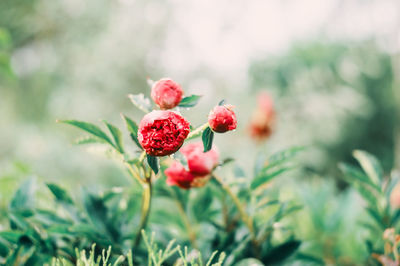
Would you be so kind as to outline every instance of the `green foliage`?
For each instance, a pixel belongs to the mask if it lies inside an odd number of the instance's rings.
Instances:
[[[180,107],[187,108],[193,107],[197,105],[198,102],[202,96],[200,95],[192,95],[190,96],[184,97],[181,101],[178,106]]]
[[[208,152],[212,147],[214,135],[214,133],[209,126],[203,131],[202,135],[202,139],[204,150],[204,152]]]
[[[362,224],[370,233],[370,237],[366,239],[366,245],[370,253],[382,253],[383,244],[381,240],[384,231],[388,228],[397,228],[399,219],[397,209],[393,209],[390,205],[390,193],[395,183],[399,180],[391,176],[385,176],[381,164],[375,156],[364,151],[357,150],[353,152],[354,157],[360,165],[361,169],[342,163],[339,166],[347,178],[351,185],[361,196],[365,200],[366,204],[365,210],[370,218],[370,221],[363,221]]]

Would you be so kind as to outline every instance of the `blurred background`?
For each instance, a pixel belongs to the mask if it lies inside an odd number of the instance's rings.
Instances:
[[[304,181],[333,194],[346,188],[337,167],[338,162],[350,160],[353,149],[363,149],[378,156],[387,172],[400,163],[399,111],[400,107],[399,64],[400,40],[400,2],[396,0],[274,0],[235,1],[79,0],[1,0],[0,5],[0,173],[2,177],[1,202],[4,203],[16,184],[28,174],[35,174],[42,180],[52,180],[71,188],[82,185],[101,188],[127,184],[123,171],[106,157],[100,147],[84,147],[71,145],[81,132],[72,128],[55,123],[56,119],[75,119],[100,123],[100,119],[107,119],[122,128],[121,112],[140,120],[142,114],[129,101],[126,94],[149,93],[146,77],[156,80],[163,77],[171,77],[182,85],[187,95],[196,94],[204,95],[193,113],[182,109],[194,126],[204,123],[210,109],[223,98],[236,107],[239,123],[238,130],[231,134],[217,135],[215,141],[224,157],[233,154],[239,166],[250,174],[257,153],[263,152],[267,154],[294,145],[309,146],[302,163],[303,171],[288,175],[291,184]],[[274,99],[277,114],[276,129],[265,143],[255,143],[248,135],[248,123],[256,101],[256,94],[266,90]],[[302,190],[298,188],[299,197],[307,198]]]

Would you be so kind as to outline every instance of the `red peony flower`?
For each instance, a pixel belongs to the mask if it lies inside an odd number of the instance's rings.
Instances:
[[[232,130],[236,129],[237,125],[237,121],[236,116],[232,109],[233,109],[233,105],[225,105],[221,106],[217,106],[209,113],[208,120],[210,128],[214,131],[219,133],[223,133]]]
[[[272,134],[275,122],[275,111],[273,101],[271,97],[266,93],[264,92],[258,95],[258,105],[251,119],[249,127],[250,134],[254,139],[258,140],[262,140],[268,138]]]
[[[138,139],[141,145],[147,154],[154,156],[162,156],[169,155],[177,151],[182,145],[190,131],[189,122],[178,113],[171,111],[159,111],[153,111],[145,115],[139,124]]]
[[[217,149],[215,146],[209,151],[205,153],[202,151],[204,150],[202,142],[195,143],[191,143],[186,145],[179,150],[185,157],[187,161],[189,170],[191,173],[197,176],[204,176],[209,174],[212,172],[213,168],[217,166],[219,161],[219,154]]]
[[[171,79],[167,78],[163,78],[153,84],[151,91],[151,96],[154,102],[162,109],[171,109],[175,107],[179,104],[182,99],[183,91],[180,85]]]
[[[210,179],[210,175],[213,169],[218,165],[219,154],[215,146],[209,151],[205,153],[203,151],[203,146],[201,142],[196,143],[191,143],[185,146],[180,150],[181,152],[187,160],[188,165],[188,169],[185,169],[181,163],[175,161],[165,170],[165,174],[167,177],[167,185],[175,185],[185,189],[196,187],[201,187],[205,185],[208,181]]]
[[[165,174],[167,177],[167,181],[166,179],[167,184],[171,186],[174,185],[186,189],[190,188],[195,176],[184,168],[182,164],[176,161],[172,163],[172,164],[169,168],[165,170]]]

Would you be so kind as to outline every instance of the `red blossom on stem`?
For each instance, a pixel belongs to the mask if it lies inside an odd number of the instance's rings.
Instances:
[[[214,109],[210,111],[208,118],[208,122],[210,127],[214,132],[221,133],[236,129],[237,125],[237,121],[235,113],[233,111],[233,106],[231,105],[219,105],[215,107],[214,108]]]
[[[189,122],[178,113],[171,111],[153,111],[145,115],[139,124],[138,139],[141,145],[147,154],[154,156],[164,156],[169,155],[179,150],[190,131]]]
[[[183,91],[180,85],[171,79],[167,78],[163,78],[153,84],[151,91],[151,96],[154,102],[162,109],[171,109],[175,107],[180,103],[182,99]]]
[[[196,143],[191,143],[183,147],[180,151],[184,156],[187,161],[188,169],[185,169],[183,165],[179,162],[175,161],[172,163],[168,169],[166,169],[165,174],[167,177],[167,185],[175,185],[180,187],[186,189],[193,187],[200,187],[205,185],[209,179],[210,175],[212,171],[218,164],[219,158],[219,154],[215,146],[209,151],[205,153],[203,151],[203,146],[201,142]]]

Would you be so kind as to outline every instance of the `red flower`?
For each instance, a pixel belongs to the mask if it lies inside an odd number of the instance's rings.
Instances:
[[[162,109],[171,109],[175,107],[179,104],[182,99],[183,91],[180,85],[171,79],[167,78],[163,78],[156,82],[154,84],[151,90],[151,96],[154,102]]]
[[[169,155],[177,151],[182,145],[190,131],[189,122],[178,113],[171,111],[161,111],[153,111],[145,115],[139,124],[138,139],[141,145],[147,154],[154,156],[162,156]]]
[[[221,106],[218,106],[214,107],[214,109],[210,111],[208,118],[209,125],[213,131],[220,133],[224,133],[224,132],[236,129],[237,123],[236,115],[235,114],[232,109],[233,109],[233,105],[225,105]]]
[[[202,151],[204,150],[202,142],[198,142],[196,143],[192,143],[188,144],[181,148],[180,152],[184,155],[187,161],[189,170],[191,173],[197,176],[204,176],[210,174],[214,167],[218,165],[219,158],[219,154],[215,146],[209,151],[205,153]]]
[[[176,161],[173,162],[170,167],[165,170],[165,174],[167,177],[167,185],[175,185],[185,189],[204,186],[208,181],[210,177],[211,172],[218,164],[219,154],[215,146],[209,151],[205,153],[203,151],[203,146],[201,142],[197,143],[192,143],[185,146],[180,150],[186,159],[188,164],[188,169],[185,169],[182,164]]]
[[[167,181],[166,179],[167,184],[171,186],[174,185],[186,189],[190,188],[192,183],[194,179],[194,175],[185,169],[182,164],[176,161],[172,163],[172,164],[169,168],[165,170],[165,174],[167,177]]]
[[[258,140],[262,140],[268,138],[272,134],[275,122],[275,111],[273,101],[271,97],[266,93],[264,92],[259,94],[258,99],[258,105],[251,119],[249,127],[250,134],[254,139]]]
[[[392,190],[390,197],[390,203],[393,209],[399,209],[400,207],[400,183],[398,183]]]

